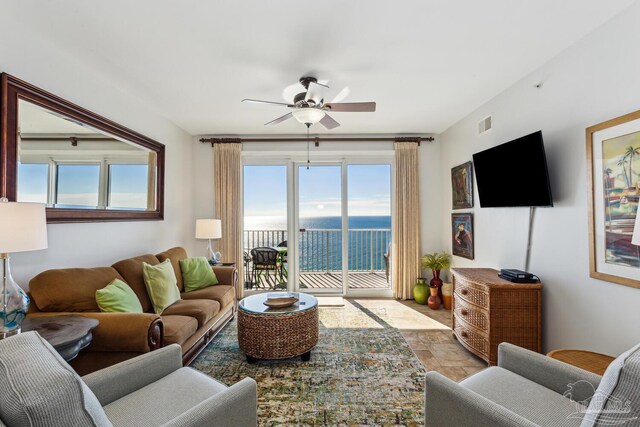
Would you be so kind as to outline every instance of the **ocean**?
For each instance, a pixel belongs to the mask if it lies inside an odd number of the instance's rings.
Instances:
[[[343,234],[341,228],[341,217],[309,217],[300,219],[299,247],[300,251],[299,260],[299,267],[301,271],[338,271],[342,269],[342,244]],[[388,251],[391,240],[391,216],[349,216],[348,221],[348,260],[348,267],[350,271],[384,271],[386,267],[385,255]],[[249,251],[254,247],[277,246],[288,239],[286,217],[255,216],[257,217],[245,217],[245,229],[244,238],[245,250]]]
[[[287,230],[286,217],[278,216],[245,216],[244,221],[244,230]],[[391,229],[391,216],[348,216],[348,229]],[[335,216],[327,216],[323,217],[312,217],[300,218],[300,227],[311,229],[341,229],[341,217]]]

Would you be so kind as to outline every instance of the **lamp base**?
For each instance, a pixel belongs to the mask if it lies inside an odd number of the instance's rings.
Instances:
[[[18,334],[21,330],[21,325],[25,318],[28,309],[29,299],[25,292],[16,284],[11,275],[10,266],[10,260],[8,254],[1,254],[0,259],[2,266],[2,295],[0,295],[0,338],[4,338]]]
[[[0,332],[0,340],[16,335],[20,334],[21,332],[21,328],[18,328],[13,330],[4,332]]]

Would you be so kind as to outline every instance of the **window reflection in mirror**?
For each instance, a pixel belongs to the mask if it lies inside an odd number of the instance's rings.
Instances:
[[[150,150],[115,137],[21,99],[19,103],[18,194],[17,201],[46,203],[48,207],[72,209],[107,209],[112,210],[153,211],[156,207],[156,153]]]

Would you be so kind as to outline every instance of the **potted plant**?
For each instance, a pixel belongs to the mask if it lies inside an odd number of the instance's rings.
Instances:
[[[430,282],[431,294],[436,296],[439,300],[438,305],[439,306],[443,299],[442,292],[442,286],[443,282],[440,278],[440,273],[442,269],[448,269],[451,265],[451,256],[447,252],[443,251],[424,255],[422,258],[422,269],[432,269],[433,277]],[[434,306],[437,301],[433,301]]]

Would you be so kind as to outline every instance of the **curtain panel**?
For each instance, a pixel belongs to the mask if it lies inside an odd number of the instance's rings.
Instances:
[[[224,262],[235,262],[238,271],[239,279],[236,291],[238,299],[243,298],[243,273],[242,214],[242,162],[241,157],[242,143],[225,143],[223,144],[214,144],[214,185],[215,217],[221,220],[222,238],[216,242],[218,250],[222,253]]]
[[[394,143],[396,156],[394,189],[395,193],[393,235],[394,242],[392,248],[392,288],[395,299],[413,299],[413,287],[421,273],[420,260],[420,225],[419,192],[418,144],[414,142],[398,142]]]

